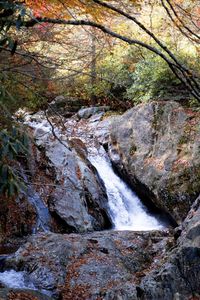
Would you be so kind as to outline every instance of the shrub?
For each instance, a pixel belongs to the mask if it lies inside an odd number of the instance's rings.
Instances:
[[[157,56],[150,55],[139,61],[136,65],[135,71],[131,75],[133,83],[127,90],[126,96],[130,99],[137,103],[144,101],[147,101],[152,99],[177,100],[188,97],[186,94],[183,86],[175,76],[168,66],[162,59]]]
[[[15,195],[19,193],[24,187],[23,181],[20,177],[17,166],[17,161],[19,156],[25,158],[28,152],[29,144],[29,139],[26,133],[18,127],[12,125],[9,129],[0,129],[0,194],[4,194],[7,198]]]

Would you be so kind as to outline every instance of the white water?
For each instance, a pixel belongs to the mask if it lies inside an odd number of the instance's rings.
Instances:
[[[14,270],[11,270],[7,271],[0,273],[0,283],[1,283],[6,286],[10,288],[14,288],[23,289],[23,288],[30,289],[35,289],[34,285],[30,282],[27,280],[25,272],[18,272]]]
[[[129,188],[127,184],[120,179],[114,172],[106,153],[103,148],[97,150],[93,143],[92,139],[88,149],[91,154],[89,159],[96,168],[105,185],[107,192],[111,218],[116,230],[131,230],[135,231],[158,230],[165,228],[156,218],[150,215],[142,204],[140,200],[133,191]],[[37,140],[37,144],[43,143],[51,132],[51,127],[49,123],[45,118],[44,113],[39,113],[33,116],[27,116],[25,123],[36,130],[34,134]],[[48,229],[48,216],[43,208],[42,210],[38,204],[37,194],[36,198],[32,199],[37,209],[39,217],[39,227],[43,227],[43,230]],[[61,131],[60,133],[59,128],[55,127],[56,134],[60,137]],[[86,146],[88,144],[83,137],[83,142],[86,142]],[[86,133],[81,129],[81,134]]]
[[[154,217],[148,214],[140,200],[133,191],[129,188],[127,184],[120,179],[114,172],[110,162],[108,158],[104,155],[92,155],[88,158],[95,167],[104,183],[107,191],[108,199],[108,203],[110,208],[110,212],[113,223],[116,230],[131,230],[135,231],[158,230],[163,229],[163,225]]]

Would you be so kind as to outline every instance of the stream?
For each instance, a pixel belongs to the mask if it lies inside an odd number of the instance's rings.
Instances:
[[[140,231],[161,230],[166,227],[157,219],[153,216],[149,214],[147,210],[144,206],[141,201],[128,185],[114,172],[109,158],[103,147],[97,150],[93,145],[92,147],[88,147],[88,158],[97,171],[105,186],[107,194],[110,216],[114,225],[112,230],[119,230]],[[33,229],[33,233],[40,231],[49,232],[50,228],[49,224],[50,220],[50,215],[46,206],[43,202],[39,195],[30,188],[28,195],[29,202],[35,207],[38,215],[38,219],[36,227]],[[18,272],[14,270],[9,270],[0,273],[0,283],[11,288],[19,288],[36,289],[34,285],[28,280],[28,275],[24,272]],[[42,119],[38,122],[28,122],[28,125],[37,131],[41,130],[43,138],[45,138],[45,133],[49,133],[51,129],[50,125]],[[57,135],[60,131],[56,129]],[[83,140],[85,142],[84,137]]]

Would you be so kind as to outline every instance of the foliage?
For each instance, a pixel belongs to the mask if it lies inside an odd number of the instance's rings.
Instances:
[[[16,161],[21,154],[24,158],[27,154],[29,141],[27,135],[17,127],[14,127],[9,131],[5,129],[0,131],[0,179],[1,177],[0,184],[0,193],[8,197],[11,197],[19,193],[20,190],[24,188],[24,186],[17,171]]]
[[[5,96],[3,100],[4,105],[10,113],[14,113],[18,109],[22,107],[26,107],[32,111],[36,111],[40,109],[46,105],[48,100],[48,93],[46,93],[48,86],[42,80],[38,80],[34,82],[31,78],[29,78],[24,74],[17,74],[14,72],[8,72],[6,78],[3,82],[2,87],[5,91]],[[2,83],[1,81],[0,79],[0,83]],[[0,99],[1,102],[1,96]]]
[[[132,105],[145,101],[158,99],[167,100],[186,100],[190,99],[189,94],[183,85],[179,81],[169,68],[167,64],[160,58],[154,55],[149,55],[148,51],[142,51],[135,47],[127,48],[120,44],[118,44],[110,50],[105,51],[103,56],[99,58],[96,68],[97,78],[95,84],[91,88],[90,78],[84,74],[80,75],[70,82],[70,87],[64,85],[64,91],[66,89],[69,96],[75,95],[80,98],[89,99],[91,93],[93,93],[98,100],[105,99],[111,103],[115,99],[126,101],[132,101]],[[190,54],[190,63],[194,62],[195,58]],[[184,61],[184,55],[180,58]],[[196,64],[196,68],[198,69],[198,65]]]
[[[119,98],[123,99],[123,94],[126,89],[130,84],[131,81],[129,69],[130,66],[128,62],[129,58],[128,52],[122,45],[118,45],[110,50],[105,50],[102,56],[98,58],[96,69],[96,77],[95,81],[91,87],[89,67],[86,73],[89,75],[82,74],[77,77],[74,82],[70,82],[71,86],[67,91],[72,97],[75,90],[77,96],[85,99],[89,99],[91,94],[95,95],[96,99],[107,99],[111,100],[114,98]]]
[[[124,57],[124,52],[120,57],[116,51],[112,49],[112,53],[108,51],[104,53],[103,58],[96,58],[96,78],[91,81],[91,60],[95,53],[87,52],[88,48],[84,50],[84,45],[80,42],[75,49],[81,44],[82,57],[77,60],[76,65],[81,59],[80,68],[85,73],[81,75],[72,58],[71,45],[73,40],[80,36],[71,34],[71,26],[68,34],[65,30],[66,35],[60,39],[60,43],[64,44],[65,37],[67,36],[70,41],[64,48],[69,56],[68,57],[65,64],[60,60],[57,66],[65,67],[77,71],[77,76],[73,76],[72,80],[67,85],[63,80],[63,86],[65,86],[65,93],[76,95],[85,98],[94,95],[98,98],[102,98],[111,99],[116,97],[131,99],[134,95],[139,101],[143,94],[146,99],[153,97],[165,97],[170,88],[170,79],[174,80],[175,88],[178,84],[171,71],[166,69],[170,67],[172,71],[175,69],[176,76],[182,81],[198,100],[200,99],[199,91],[200,87],[196,74],[194,74],[194,65],[187,64],[183,65],[181,60],[177,61],[178,55],[173,55],[176,51],[179,52],[177,42],[173,49],[165,40],[173,34],[175,39],[179,34],[185,33],[184,38],[189,36],[186,32],[188,27],[187,25],[191,25],[193,36],[197,39],[196,29],[194,25],[198,24],[198,16],[191,20],[192,16],[197,11],[194,7],[195,1],[191,6],[187,0],[187,5],[183,4],[181,0],[175,0],[172,8],[169,1],[162,0],[160,4],[156,2],[153,4],[140,0],[126,1],[126,5],[121,7],[124,9],[120,11],[120,1],[114,1],[86,0],[81,1],[77,0],[64,1],[56,0],[44,0],[34,1],[30,0],[22,1],[12,1],[6,0],[1,8],[4,15],[7,14],[6,22],[3,27],[7,24],[9,29],[13,20],[18,29],[27,22],[31,21],[28,26],[32,26],[36,25],[36,28],[47,35],[51,29],[50,24],[72,24],[70,23],[62,23],[63,20],[75,19],[74,23],[78,18],[98,22],[98,24],[107,26],[115,34],[121,34],[123,40],[129,41],[130,45],[134,41],[142,41],[147,49],[152,49],[166,61],[169,62],[168,65],[162,62],[163,70],[159,70],[159,62],[157,63],[153,57],[152,63],[146,59],[137,65],[136,71],[131,75],[130,64],[131,68],[134,64],[130,63],[129,65],[123,61]],[[33,86],[38,96],[34,96],[29,90],[27,93],[31,107],[38,107],[40,96],[44,94],[43,86],[44,82],[39,79],[36,85],[33,80],[28,80],[28,86]],[[148,73],[151,66],[156,68],[150,81]],[[47,53],[43,44],[39,48],[42,55]],[[168,14],[167,27],[163,24],[163,18]],[[160,24],[156,24],[155,19],[159,12]],[[35,58],[34,47],[30,46],[24,50],[32,50]],[[49,78],[57,80],[56,75],[49,74]],[[39,72],[34,77],[40,78],[44,75]],[[54,53],[58,50],[52,46],[50,50]],[[156,91],[161,83],[162,89],[159,93]],[[142,81],[147,77],[147,84],[143,87],[144,83]],[[142,8],[138,17],[137,15],[138,7]],[[85,38],[85,43],[90,43],[89,38]],[[15,47],[11,48],[11,53],[15,52]],[[66,76],[71,76],[70,72],[66,72]],[[136,83],[141,84],[141,86],[135,87]],[[89,53],[87,63],[85,58]],[[184,12],[181,14],[180,5]],[[183,23],[183,18],[187,14],[187,15]],[[119,50],[124,51],[123,46]],[[51,62],[47,62],[48,68]],[[110,22],[112,18],[115,22]],[[52,57],[48,55],[50,61]],[[177,11],[174,12],[174,6]],[[17,33],[18,38],[21,35]],[[96,35],[96,31],[92,33]],[[56,36],[52,35],[52,39]],[[157,61],[161,61],[159,57]],[[184,68],[188,66],[192,68]],[[125,17],[122,21],[122,16]],[[24,84],[24,77],[22,81]],[[20,48],[24,51],[23,47]]]
[[[32,0],[25,0],[25,2],[26,6],[32,9],[36,17],[40,16],[45,17],[51,17],[55,18],[55,16],[60,18],[69,19],[70,19],[75,12],[77,16],[89,16],[93,18],[95,20],[106,20],[104,19],[108,16],[113,15],[108,9],[104,9],[104,10],[92,0],[81,0],[83,1],[75,0],[62,1],[58,0],[46,0],[48,1],[40,0],[36,1]],[[134,4],[137,5],[140,1],[136,0],[133,0]],[[114,1],[110,1],[110,0],[107,2],[116,2]]]
[[[157,56],[148,56],[147,58],[143,59],[136,64],[135,70],[132,74],[133,83],[130,88],[127,89],[127,97],[132,100],[136,103],[143,101],[147,101],[151,99],[167,99],[172,100],[182,93],[179,89],[180,83],[179,81],[168,67],[166,63]]]
[[[97,68],[97,72],[99,79],[94,87],[93,87],[96,97],[105,97],[111,99],[115,97],[123,98],[123,94],[126,89],[130,84],[131,80],[130,76],[128,60],[129,60],[127,49],[122,46],[118,46],[113,48],[111,52],[108,52],[100,62]]]
[[[26,11],[25,7],[21,4],[24,2],[7,0],[5,1],[0,1],[0,52],[4,49],[8,49],[13,56],[15,52],[18,44],[17,39],[12,39],[14,38],[10,35],[10,31],[12,31],[13,21],[15,24],[15,26],[17,30],[19,30],[21,26],[23,20],[25,19]]]

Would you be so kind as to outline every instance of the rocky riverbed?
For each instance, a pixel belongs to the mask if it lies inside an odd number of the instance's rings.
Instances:
[[[29,188],[27,192],[21,194],[18,201],[13,201],[12,207],[3,201],[1,205],[7,213],[6,218],[0,217],[2,246],[20,248],[11,255],[2,250],[0,257],[0,299],[104,299],[108,300],[120,299],[124,300],[143,299],[149,300],[200,299],[200,221],[199,183],[200,115],[173,102],[155,102],[135,107],[122,115],[110,113],[108,107],[83,109],[76,114],[70,114],[70,118],[66,118],[66,104],[60,109],[58,114],[40,112],[33,115],[25,113],[21,118],[35,140],[31,147],[32,154],[27,163],[20,163]],[[19,282],[18,286],[12,286],[11,281]]]

